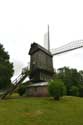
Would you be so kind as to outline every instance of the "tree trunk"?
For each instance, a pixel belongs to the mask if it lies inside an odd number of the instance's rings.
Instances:
[[[57,96],[53,98],[56,100],[60,100],[60,98],[61,97]]]

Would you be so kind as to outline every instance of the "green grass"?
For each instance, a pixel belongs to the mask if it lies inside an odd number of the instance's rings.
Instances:
[[[1,100],[0,103],[0,125],[83,125],[83,98],[75,97],[65,97],[59,101],[54,101],[53,99],[47,98],[21,98],[17,99]]]

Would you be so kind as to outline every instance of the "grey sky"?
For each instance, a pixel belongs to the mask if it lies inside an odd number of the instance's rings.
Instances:
[[[9,53],[11,57],[11,61],[14,62],[15,69],[16,73],[15,75],[19,74],[21,70],[21,68],[27,66],[28,62],[30,61],[28,53],[30,46],[30,44],[34,41],[42,45],[43,45],[44,41],[44,35],[47,31],[47,24],[51,25],[50,26],[50,34],[51,48],[56,48],[60,46],[68,43],[74,40],[78,40],[83,39],[83,0],[1,0],[0,3],[0,41],[4,46]],[[83,63],[82,65],[83,60],[82,55],[83,57],[83,50],[79,48],[79,50],[74,51],[64,54],[59,55],[54,57],[54,67],[57,68],[65,66],[69,66],[73,68],[82,69],[83,69]]]

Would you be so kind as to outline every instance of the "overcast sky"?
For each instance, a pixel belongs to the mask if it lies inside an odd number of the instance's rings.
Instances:
[[[23,67],[27,66],[28,62],[30,62],[30,59],[28,54],[30,47],[31,43],[36,42],[43,46],[44,44],[44,35],[47,31],[47,24],[49,24],[50,28],[50,40],[51,48],[56,48],[63,45],[68,43],[74,40],[78,40],[83,39],[83,0],[0,0],[0,41],[4,46],[5,50],[8,51],[11,60],[14,64],[15,71],[15,75],[18,75]],[[59,55],[53,57],[54,68],[59,68],[64,66],[68,66],[73,68],[77,68],[78,70],[82,69],[83,71],[83,49],[79,49],[74,51]]]

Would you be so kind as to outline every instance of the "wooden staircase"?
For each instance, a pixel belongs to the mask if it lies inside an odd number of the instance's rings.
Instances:
[[[29,74],[29,73],[28,69],[24,68],[22,71],[22,72],[13,82],[14,86],[9,86],[9,87],[5,93],[1,96],[1,99],[5,99],[6,97],[11,95],[15,90],[16,88],[20,86],[20,85]]]

